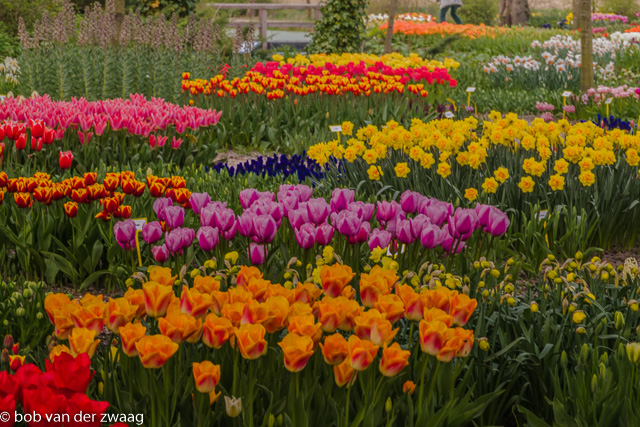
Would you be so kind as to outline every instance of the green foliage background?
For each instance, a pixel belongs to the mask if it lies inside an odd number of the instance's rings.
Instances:
[[[308,47],[308,51],[316,53],[321,52],[327,53],[342,52],[358,52],[361,50],[365,32],[364,16],[366,12],[367,0],[328,0],[325,6],[322,8],[323,18],[315,24],[312,42]]]

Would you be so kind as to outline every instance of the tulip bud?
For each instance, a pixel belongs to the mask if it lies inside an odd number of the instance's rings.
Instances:
[[[530,309],[532,313],[537,313],[539,309],[538,304],[537,302],[533,301],[530,304]]]
[[[20,307],[16,309],[15,313],[17,317],[22,317],[26,315],[26,310],[22,307]]]
[[[581,348],[578,359],[578,362],[579,366],[585,366],[588,362],[590,349],[586,343],[584,343]]]
[[[614,315],[614,322],[616,329],[620,331],[620,330],[624,329],[625,325],[625,320],[623,315],[620,311],[616,311]]]
[[[125,285],[128,287],[130,287],[134,285],[135,283],[133,279],[132,278],[129,278],[125,281]]]
[[[0,362],[4,363],[8,363],[9,361],[9,356],[8,351],[5,347],[1,352],[0,357]]]
[[[483,337],[478,339],[478,343],[480,350],[485,351],[489,351],[490,347],[490,343],[489,345],[488,340],[486,337]]]
[[[500,275],[500,271],[496,269],[492,269],[490,275],[491,273],[491,276],[497,279]]]
[[[275,425],[275,416],[272,414],[270,414],[268,418],[268,422],[267,426],[270,427],[274,427]]]
[[[616,355],[619,361],[622,361],[624,358],[625,352],[625,348],[623,344],[621,343],[619,343],[617,353],[616,351]]]
[[[593,374],[591,382],[591,392],[595,394],[598,384],[598,379],[596,374]]]
[[[576,328],[576,333],[581,335],[585,335],[587,332],[585,328],[581,326]]]
[[[547,275],[550,279],[554,279],[558,276],[557,271],[553,270],[552,270],[548,272]]]
[[[556,259],[554,255],[550,254],[548,254],[547,259],[550,261],[555,261],[555,259]]]
[[[242,398],[240,398],[225,396],[225,406],[226,412],[228,416],[234,418],[240,415],[242,411]]]
[[[583,255],[582,252],[578,251],[575,255],[575,259],[579,261],[583,259]]]
[[[38,320],[42,320],[44,316],[42,313],[43,312],[38,312],[36,315],[36,319]]]
[[[601,280],[605,281],[609,279],[609,273],[605,271],[602,271],[600,276]]]
[[[9,348],[13,345],[14,341],[12,336],[8,334],[7,334],[4,339],[4,343],[3,344],[5,348]]]
[[[577,267],[577,263],[573,261],[569,263],[569,266],[571,270],[575,270]]]
[[[284,422],[283,419],[283,415],[281,414],[280,413],[276,419],[277,426],[282,426]]]
[[[392,411],[393,406],[392,401],[390,397],[388,397],[385,403],[385,410],[388,414],[389,413]]]
[[[567,365],[568,357],[566,351],[563,350],[561,354],[560,361],[560,365],[562,369],[566,369]]]
[[[635,364],[639,362],[640,360],[640,343],[629,343],[627,344],[626,345],[626,353],[628,358],[630,362]]]
[[[636,312],[640,309],[638,301],[634,299],[635,300],[630,300],[628,303],[628,305],[631,310],[631,311]]]

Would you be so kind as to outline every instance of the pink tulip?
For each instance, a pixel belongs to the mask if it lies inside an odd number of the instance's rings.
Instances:
[[[219,238],[219,232],[217,228],[206,226],[200,228],[196,234],[197,239],[200,246],[202,250],[207,251],[212,251],[216,246],[218,242]]]
[[[258,215],[253,218],[253,222],[254,234],[252,238],[256,243],[270,243],[275,236],[278,228],[274,219],[269,215]]]
[[[419,202],[423,196],[416,192],[411,191],[407,189],[401,196],[400,200],[400,204],[402,209],[405,213],[414,213],[417,211]]]
[[[267,255],[266,252],[266,248],[264,245],[260,245],[253,243],[251,243],[248,249],[250,260],[253,265],[262,265],[265,261]]]
[[[396,236],[401,243],[407,244],[411,244],[415,239],[411,227],[411,221],[406,219],[399,219],[396,224]]]
[[[393,219],[397,216],[400,205],[394,201],[390,202],[384,201],[377,201],[377,207],[376,218],[381,224],[385,224],[389,221]]]
[[[374,229],[371,233],[369,237],[368,244],[370,250],[377,248],[383,249],[389,246],[392,238],[391,234],[387,231],[379,229]]]
[[[252,188],[248,188],[243,190],[239,193],[240,202],[243,209],[247,209],[259,198],[257,190]]]
[[[166,244],[163,244],[159,246],[154,246],[151,250],[155,260],[159,263],[163,263],[166,262],[169,257],[169,252],[167,248]]]
[[[185,212],[184,208],[181,206],[168,206],[164,208],[165,220],[167,224],[171,229],[175,229],[182,226],[184,222]]]
[[[351,212],[347,210],[341,210],[337,215],[334,224],[334,226],[339,232],[347,237],[355,236],[359,233],[362,220],[356,213]]]
[[[329,245],[333,239],[334,229],[330,224],[326,223],[319,225],[316,229],[316,234],[315,238],[317,243],[323,246]]]
[[[354,201],[355,191],[349,189],[345,189],[335,188],[332,193],[332,196],[330,204],[331,210],[334,212],[339,212],[347,208],[348,205]]]
[[[256,216],[254,212],[248,211],[243,212],[238,218],[238,231],[242,236],[247,237],[251,237],[254,233],[253,220]]]
[[[191,207],[193,211],[196,215],[200,215],[201,211],[211,200],[211,199],[208,193],[192,193],[189,200]]]
[[[312,248],[316,242],[316,229],[312,224],[308,223],[303,225],[300,229],[294,229],[295,237],[298,244],[301,248],[306,250]]]
[[[164,213],[165,208],[173,205],[172,199],[168,198],[159,198],[154,201],[153,208],[157,216],[160,221],[166,221],[165,211]]]
[[[421,232],[420,239],[422,246],[429,249],[433,249],[441,245],[448,233],[444,231],[437,226],[432,224],[426,224],[423,228]]]
[[[180,138],[177,138],[174,136],[171,143],[171,148],[175,150],[175,149],[179,149],[183,142],[184,141]]]
[[[324,199],[320,198],[318,199],[310,199],[307,203],[307,211],[309,220],[317,225],[325,223],[329,215],[330,211],[330,206]]]
[[[135,248],[135,242],[136,226],[133,220],[127,218],[127,220],[118,222],[115,224],[113,230],[115,239],[123,249],[128,250]]]
[[[490,213],[487,221],[487,225],[484,227],[484,231],[490,234],[495,237],[498,237],[504,234],[507,230],[510,224],[507,214],[497,209],[496,209]]]
[[[148,244],[153,244],[157,242],[162,236],[163,232],[161,224],[157,221],[153,221],[144,225],[142,229],[142,237],[144,241]]]
[[[213,214],[213,218],[215,226],[221,230],[224,231],[230,230],[234,226],[235,222],[235,215],[232,209],[224,208],[222,209],[216,209]]]

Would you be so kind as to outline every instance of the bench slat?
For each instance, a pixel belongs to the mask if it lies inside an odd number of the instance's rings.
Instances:
[[[318,10],[322,8],[323,4],[288,4],[266,3],[206,3],[203,5],[220,9],[240,9],[261,10],[259,9],[268,10],[284,10],[288,9],[305,10]]]

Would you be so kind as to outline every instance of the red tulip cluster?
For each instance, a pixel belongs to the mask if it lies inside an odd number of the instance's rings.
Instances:
[[[14,375],[10,375],[7,371],[0,372],[0,408],[10,414],[10,418],[7,422],[3,421],[0,425],[5,426],[13,426],[15,422],[14,415],[19,401],[24,409],[24,416],[31,417],[32,422],[26,421],[30,425],[70,426],[97,427],[101,425],[102,414],[109,408],[109,402],[93,401],[86,394],[87,388],[94,374],[90,369],[90,359],[88,354],[81,354],[75,357],[67,353],[62,353],[53,358],[53,363],[47,361],[45,373],[33,364],[26,364],[18,367]],[[87,422],[87,417],[79,418],[79,413],[86,414],[93,414],[93,421]]]

